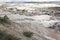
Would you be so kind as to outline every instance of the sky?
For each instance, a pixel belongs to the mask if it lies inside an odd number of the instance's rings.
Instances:
[[[28,2],[32,1],[37,2],[49,1],[60,1],[60,0],[0,0],[0,2],[20,2],[18,1],[23,2]]]

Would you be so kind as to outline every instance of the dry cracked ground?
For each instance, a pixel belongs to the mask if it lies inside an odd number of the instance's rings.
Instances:
[[[21,40],[60,40],[60,9],[59,11],[60,8],[59,8],[60,5],[56,4],[48,4],[48,7],[47,4],[38,4],[38,6],[36,2],[35,4],[33,3],[28,4],[30,3],[1,3],[0,8],[0,17],[4,17],[6,14],[7,16],[11,21],[10,20],[11,24],[5,23],[0,23],[0,29],[3,30],[9,34],[10,34],[16,37],[21,38]],[[26,32],[30,32],[28,31],[32,32],[33,32],[33,33],[32,37],[27,37],[22,33]],[[58,7],[56,7],[57,5]],[[42,5],[42,6],[41,7],[41,5]],[[46,6],[43,6],[44,5]],[[54,6],[51,6],[52,5]],[[56,8],[56,9],[55,10],[55,8]]]

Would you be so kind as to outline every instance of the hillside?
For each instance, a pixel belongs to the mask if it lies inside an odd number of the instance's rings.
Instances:
[[[33,3],[27,4],[29,3],[1,3],[0,8],[0,28],[1,30],[6,32],[6,33],[18,38],[21,38],[17,40],[60,40],[59,36],[60,38],[60,10],[56,10],[58,9],[54,10],[57,5],[57,8],[60,7],[60,5],[56,4],[52,3],[54,4],[40,4],[38,5]],[[15,40],[14,38],[13,40]]]
[[[41,24],[40,24],[37,22],[33,23],[25,22],[20,22],[20,25],[19,23],[11,22],[11,24],[7,24],[7,23],[0,24],[0,29],[3,30],[9,34],[10,34],[19,38],[21,38],[21,40],[60,40],[59,38],[60,36],[58,35],[60,35],[58,31],[57,33],[57,30],[52,29],[45,27]],[[34,33],[32,37],[30,38],[23,35],[23,32],[28,32],[29,31]]]

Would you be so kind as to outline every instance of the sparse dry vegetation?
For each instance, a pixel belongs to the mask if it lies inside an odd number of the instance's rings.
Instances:
[[[11,35],[1,30],[0,31],[0,40],[21,40],[21,38],[18,38]]]
[[[5,17],[0,17],[0,23],[5,23],[10,24],[11,23],[7,15],[3,16]]]
[[[23,32],[23,35],[30,38],[31,37],[33,36],[33,32],[27,31],[29,32]]]
[[[17,11],[20,11],[18,8]]]
[[[13,10],[13,8],[8,9],[11,10]]]

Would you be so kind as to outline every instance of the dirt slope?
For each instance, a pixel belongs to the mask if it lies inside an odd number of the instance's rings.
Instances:
[[[0,24],[0,28],[1,30],[5,30],[6,32],[10,34],[18,37],[19,38],[21,38],[21,40],[60,40],[59,36],[60,37],[59,35],[55,30],[47,28],[40,26],[32,25],[29,23],[21,23],[19,24],[15,23],[10,24],[12,25],[6,24],[2,25],[4,24]],[[26,31],[30,31],[34,33],[34,35],[30,38],[24,36],[23,33],[24,32]],[[23,25],[22,26],[22,24],[23,24]]]

